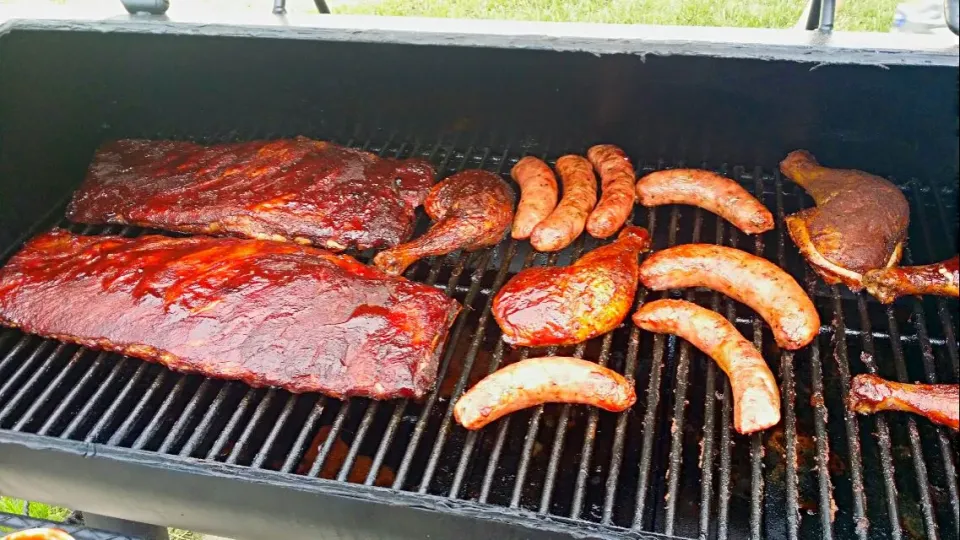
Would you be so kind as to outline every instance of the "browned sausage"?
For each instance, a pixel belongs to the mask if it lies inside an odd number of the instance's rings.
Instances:
[[[541,357],[523,360],[507,366],[484,378],[457,401],[454,410],[455,419],[467,429],[476,430],[512,412],[545,403],[571,403],[592,405],[613,412],[620,412],[632,406],[636,400],[636,393],[632,383],[616,372],[592,362],[570,357]]]
[[[709,244],[687,244],[659,251],[648,257],[640,267],[640,280],[649,289],[660,290],[693,287],[705,287],[715,290],[751,307],[771,326],[776,341],[780,347],[791,350],[798,349],[810,343],[819,333],[820,320],[812,301],[796,281],[787,273],[769,261],[737,249]]]
[[[674,204],[680,204],[697,206],[722,217],[747,234],[758,234],[774,229],[774,218],[769,210],[738,183],[728,178],[709,171],[696,169],[674,169],[654,172],[643,177],[636,183],[636,191],[640,204],[647,207]]]
[[[764,359],[751,342],[745,339],[727,319],[714,312],[687,301],[664,299],[644,304],[633,316],[634,323],[642,329],[653,332],[674,334],[684,339],[715,360],[718,365],[728,376],[733,394],[734,426],[739,433],[746,434],[766,429],[780,422],[780,402],[779,391],[775,378]]]
[[[512,238],[521,240],[529,238],[535,226],[545,219],[553,211],[557,204],[558,192],[557,182],[553,172],[545,162],[533,156],[528,156],[521,159],[511,170],[511,175],[521,189],[521,198],[515,216],[512,229]]]
[[[558,251],[568,246],[582,233],[589,214],[597,203],[597,181],[590,163],[583,157],[576,155],[567,155],[557,159],[556,166],[563,185],[563,195],[559,204],[549,216],[534,228],[530,238],[531,245],[539,251]]]
[[[589,217],[586,226],[588,233],[597,238],[606,238],[611,236],[621,228],[631,213],[635,200],[634,184],[636,180],[634,169],[623,150],[613,145],[595,145],[588,150],[587,157],[600,175],[602,191],[601,199]]]

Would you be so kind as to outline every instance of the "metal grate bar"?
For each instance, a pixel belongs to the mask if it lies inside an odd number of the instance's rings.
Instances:
[[[946,474],[947,490],[950,496],[950,503],[955,517],[954,524],[956,532],[960,533],[960,500],[958,500],[957,475],[953,460],[954,454],[944,428],[940,426],[934,427],[941,452],[941,457]],[[914,314],[913,319],[917,334],[919,338],[922,355],[925,376],[927,384],[936,384],[938,379],[936,374],[935,359],[932,347],[928,338],[922,299],[915,297],[913,302],[914,306]],[[904,259],[907,264],[913,264],[910,248],[904,247]]]
[[[214,443],[208,451],[205,458],[208,460],[216,460],[223,450],[229,441],[231,435],[232,435],[241,419],[245,414],[251,403],[255,398],[254,396],[258,393],[258,389],[249,388],[235,409],[228,422]]]
[[[731,388],[728,380],[724,377],[721,382],[723,395],[721,415],[720,462],[720,477],[718,481],[718,515],[717,536],[718,540],[727,540],[729,533],[729,505],[731,494],[731,460],[733,441],[731,437],[731,429],[732,407]],[[729,321],[734,315],[735,311],[732,301],[725,299],[726,309],[726,315]]]
[[[164,399],[151,419],[131,446],[134,449],[142,449],[147,443],[156,433],[162,420],[167,416],[167,412],[172,404],[181,393],[188,380],[188,377],[180,377],[174,386]]]
[[[953,376],[955,380],[960,379],[960,354],[958,354],[958,341],[954,331],[953,321],[945,299],[938,297],[936,299],[938,315],[940,317],[947,347],[951,359]],[[932,189],[933,197],[939,218],[940,226],[933,230],[942,231],[946,237],[946,244],[950,246],[957,246],[953,226],[947,221],[947,214],[941,197],[940,190]],[[922,219],[920,221],[928,253],[934,253],[931,231],[926,212],[921,212]]]
[[[716,363],[709,358],[706,362],[707,368],[704,396],[704,419],[703,434],[699,464],[702,473],[698,538],[704,540],[709,536],[711,520],[711,502],[713,495],[713,471],[715,434],[716,382]],[[716,244],[720,245],[724,244],[725,226],[725,220],[716,217]],[[711,310],[720,314],[721,297],[719,293],[714,292],[711,296]],[[727,418],[723,417],[722,422],[727,424]],[[763,191],[757,190],[758,197]]]
[[[44,374],[50,371],[55,363],[60,359],[62,354],[69,346],[65,343],[59,343],[56,347],[45,359],[39,367],[35,368],[27,380],[21,384],[17,384],[20,377],[30,373],[29,364],[22,366],[6,384],[0,388],[0,404],[4,401],[8,394],[11,396],[8,402],[0,410],[0,425],[4,422],[8,416],[24,398],[31,394],[30,390]],[[41,352],[46,349],[50,342],[45,342],[43,346],[38,348],[31,357],[30,365],[39,357]]]
[[[320,396],[304,423],[285,460],[279,472],[288,473],[292,472],[304,453],[310,437],[319,421],[325,408],[328,398],[325,396]]]
[[[850,478],[852,485],[852,490],[855,530],[858,538],[865,540],[868,536],[870,524],[866,514],[866,494],[864,485],[862,455],[859,427],[855,413],[844,406],[843,416],[848,448]],[[851,371],[847,348],[844,342],[845,330],[845,324],[839,288],[836,284],[831,287],[835,314],[833,323],[836,329],[834,353],[841,392],[842,403],[846,404],[850,390]]]
[[[829,437],[826,431],[826,425],[828,418],[828,414],[825,403],[822,362],[820,358],[820,338],[818,335],[809,346],[811,370],[811,381],[814,427],[816,436],[815,441],[816,452],[815,461],[815,467],[818,477],[819,513],[821,529],[820,533],[822,538],[828,539],[833,537],[832,523],[836,506],[833,499],[833,489],[829,473]],[[816,278],[807,271],[806,276],[808,294],[813,296],[816,282]]]
[[[423,406],[408,445],[397,472],[393,487],[398,489],[402,487],[422,438],[433,407],[437,401],[438,393],[434,392],[430,394]],[[482,261],[478,262],[475,274],[475,280],[463,302],[465,306],[470,306],[479,292],[482,276],[492,258],[493,249],[488,249],[479,254]],[[459,338],[466,325],[467,317],[461,314],[450,337],[449,343],[454,344],[459,342]],[[449,346],[445,354],[439,371],[437,380],[442,381],[446,374],[455,347]],[[470,156],[474,151],[472,147],[464,155],[462,161],[456,170],[460,171],[464,169]],[[482,155],[478,167],[482,168],[489,158],[490,150],[486,149]],[[459,272],[456,279],[452,276],[447,288],[452,288],[459,279]]]
[[[113,419],[114,414],[118,411],[120,405],[130,393],[146,372],[150,370],[151,364],[140,362],[136,370],[114,399],[110,404],[105,413],[100,416],[94,426],[88,433],[84,439],[85,442],[97,442],[104,429]]]
[[[239,389],[241,384],[234,382],[226,382],[221,386],[217,395],[214,399],[208,406],[205,412],[201,417],[200,423],[194,428],[193,433],[179,452],[180,457],[190,457],[200,442],[206,435],[210,425],[218,415],[221,406],[232,389]]]
[[[387,427],[381,440],[366,479],[365,480],[365,485],[373,485],[385,458],[404,413],[407,404],[407,400],[402,400],[395,408]],[[438,278],[442,262],[442,257],[435,257],[427,278],[426,283],[434,285]],[[462,269],[457,271],[458,275]]]
[[[154,380],[148,388],[127,418],[108,440],[108,444],[113,445],[119,445],[126,436],[128,432],[139,418],[141,417],[148,402],[159,387],[163,385],[170,371],[165,369],[160,371],[159,375]]]
[[[80,380],[73,384],[70,390],[55,409],[37,432],[39,435],[48,435],[51,429],[57,424],[61,417],[76,397],[97,374],[99,374],[104,366],[105,361],[111,354],[105,351],[101,351],[89,366]]]
[[[436,393],[432,393],[422,410],[406,452],[398,469],[393,487],[397,489],[401,488],[424,430],[432,404],[436,399]],[[381,443],[367,479],[372,484],[375,480],[386,454],[387,450],[392,443],[396,428],[410,400],[402,400],[396,407],[391,423],[393,427],[389,437],[385,437]],[[457,343],[466,321],[466,317],[461,314],[447,341],[451,345],[441,362],[437,377],[437,381],[442,381],[446,373],[450,358],[455,348],[453,344]],[[463,271],[468,257],[462,252],[447,284],[446,294],[450,296]],[[472,146],[464,153],[456,171],[463,170],[474,151]],[[437,171],[441,174],[447,170],[449,161],[454,153],[452,149],[446,153],[442,167]],[[481,166],[489,158],[489,149],[481,157]],[[483,266],[485,267],[489,260],[490,249],[486,252]],[[470,299],[464,303],[469,305]],[[437,262],[443,259],[439,256]],[[431,276],[435,282],[436,277]]]
[[[320,473],[327,458],[341,430],[346,418],[350,405],[348,401],[340,402],[340,408],[332,424],[329,432],[322,444],[307,474],[312,477],[317,477]]]
[[[439,393],[434,391],[428,398],[421,410],[405,453],[399,466],[393,487],[397,489],[401,488],[411,467],[416,451],[422,438],[433,407],[437,400]],[[476,273],[476,281],[462,303],[466,306],[471,305],[479,291],[480,280],[489,263],[492,259],[492,248],[478,254],[480,260],[477,265]],[[437,380],[442,381],[446,374],[455,347],[449,346],[438,372]],[[457,343],[466,325],[467,317],[461,316],[452,333],[451,344]],[[452,288],[460,276],[459,272],[450,279],[448,288]],[[462,256],[461,261],[466,260],[467,256]]]
[[[783,412],[786,472],[785,478],[787,534],[790,539],[798,538],[800,521],[798,478],[797,434],[796,401],[796,384],[793,371],[794,353],[790,351],[782,351],[780,364],[781,388],[781,405]],[[777,223],[783,225],[785,218],[785,211],[783,193],[784,186],[779,171],[774,171],[774,182],[776,195]],[[783,226],[777,226],[777,260],[780,267],[786,269],[786,241]],[[753,517],[751,515],[751,529],[756,533]],[[759,334],[758,326],[755,326],[755,337]],[[754,442],[752,441],[751,454],[754,454]]]
[[[895,481],[895,471],[891,448],[891,439],[888,425],[883,415],[873,415],[873,419],[876,426],[876,437],[880,454],[881,466],[884,482],[886,497],[887,514],[889,518],[891,538],[898,540],[902,539],[902,530],[900,524],[897,487]],[[861,358],[868,373],[876,374],[878,370],[874,361],[875,347],[872,334],[868,331],[861,334],[864,354]],[[871,324],[864,295],[860,294],[858,298],[858,306],[861,328],[869,329]]]
[[[904,415],[907,426],[916,476],[918,489],[920,496],[920,503],[924,518],[925,525],[928,537],[932,539],[939,538],[932,504],[928,474],[916,421],[913,415]],[[895,369],[897,381],[907,382],[908,378],[902,346],[899,340],[891,340],[893,352]],[[888,306],[887,310],[888,328],[891,334],[900,333],[892,306]]]
[[[674,402],[670,431],[671,437],[669,457],[667,469],[667,485],[664,533],[669,536],[674,535],[677,497],[682,464],[683,439],[687,401],[687,392],[689,384],[689,373],[691,349],[690,343],[685,340],[681,340],[675,379],[673,384]],[[700,239],[703,219],[703,212],[699,207],[694,210],[695,218],[692,239],[692,243],[699,243]],[[695,296],[693,290],[688,290],[685,295],[686,301],[695,302]]]
[[[339,481],[346,481],[352,468],[358,454],[363,441],[376,414],[379,408],[379,401],[372,401],[369,405],[359,427],[338,474],[336,478]]]
[[[37,343],[34,349],[13,374],[3,385],[0,385],[0,403],[4,402],[8,395],[13,394],[14,390],[20,387],[20,379],[27,376],[35,369],[34,364],[44,357],[47,350],[51,348],[56,342],[45,340]],[[54,350],[54,354],[57,354],[64,349],[65,344],[59,344]]]
[[[274,425],[260,449],[255,455],[251,463],[251,467],[256,468],[262,468],[268,455],[274,444],[280,432],[285,425],[299,397],[297,394],[289,394],[283,409],[274,424]]]
[[[173,445],[181,438],[200,401],[206,394],[213,383],[211,379],[204,379],[168,433],[157,450],[161,453],[167,453],[171,450]]]
[[[579,519],[582,512],[583,503],[586,495],[587,483],[592,454],[595,447],[597,427],[599,419],[599,411],[595,408],[589,408],[588,419],[581,452],[581,459],[578,471],[570,516],[572,518]],[[598,364],[604,367],[608,365],[612,341],[612,332],[604,337]],[[632,339],[627,352],[628,356],[636,353],[637,341]],[[579,349],[574,353],[584,354]],[[638,296],[646,294],[644,289]]]
[[[362,444],[379,408],[380,403],[377,401],[370,401],[367,407],[353,442],[350,446],[337,476],[337,481],[346,481],[353,466]],[[404,141],[396,151],[394,157],[399,158],[403,155],[408,143]],[[379,156],[385,157],[391,144],[387,143],[380,149]],[[421,147],[418,142],[414,147],[411,153],[415,156]],[[412,269],[412,268],[406,273],[410,278]],[[435,153],[439,148],[438,144],[434,149]]]
[[[490,320],[494,295],[487,296],[487,301],[477,322],[477,328],[465,358],[462,361],[460,376],[451,395],[438,432],[437,438],[432,449],[418,489],[418,493],[427,493],[438,464],[450,430],[454,405],[463,393],[471,372],[482,342],[486,334],[486,327]],[[497,292],[504,283],[508,274],[509,268],[517,248],[517,242],[511,239],[504,250],[500,267],[490,289]],[[473,284],[467,294],[467,304],[471,303],[474,296],[478,293],[488,262],[484,260],[472,277]],[[506,160],[501,159],[495,173],[502,174]]]
[[[453,407],[464,391],[482,342],[486,332],[486,326],[490,319],[493,299],[493,295],[490,295],[477,323],[478,327],[462,365],[460,377],[450,397],[448,406],[443,418],[436,441],[432,450],[418,491],[423,494],[428,491],[430,483],[434,475],[450,429]],[[502,258],[501,266],[491,289],[498,290],[506,280],[510,264],[516,251],[517,241],[511,241]],[[482,274],[476,274],[472,277],[478,284],[482,278]]]
[[[86,402],[80,411],[62,432],[59,438],[71,438],[75,431],[86,418],[100,398],[112,384],[126,365],[131,362],[126,357],[120,357],[120,361],[116,363],[108,375],[106,379],[99,383],[94,393]]]
[[[256,427],[260,424],[261,419],[269,408],[277,394],[277,389],[273,388],[269,388],[267,392],[258,405],[239,438],[235,443],[226,461],[229,464],[236,464],[240,456],[249,444],[249,440]]]
[[[452,499],[459,498],[461,489],[466,478],[469,462],[473,454],[473,450],[479,435],[482,435],[483,431],[469,431],[464,444],[448,497]],[[499,340],[495,346],[489,365],[488,371],[488,375],[496,371],[502,361],[505,350],[505,346],[503,341]]]
[[[80,347],[72,356],[64,367],[60,369],[56,377],[49,383],[44,391],[34,401],[13,427],[14,432],[23,430],[25,426],[34,416],[41,407],[49,401],[52,394],[60,385],[66,377],[78,363],[84,354],[89,351]],[[0,423],[2,423],[2,413],[0,413]]]
[[[647,398],[642,425],[641,444],[635,506],[632,528],[637,529],[643,528],[643,522],[649,485],[654,439],[657,426],[656,419],[660,398],[660,379],[663,366],[665,339],[664,334],[654,334],[653,339],[653,347],[650,376],[647,389]],[[676,241],[676,225],[675,214],[672,214],[668,232],[668,245],[673,246]],[[606,523],[612,522],[613,504],[612,497],[607,497],[605,501],[604,515]],[[652,207],[648,211],[648,228],[652,237],[656,223],[656,215]],[[625,417],[621,415],[623,426],[618,423],[615,439],[625,437],[626,421]],[[634,327],[631,334],[631,344],[635,341],[639,342],[639,328]],[[612,462],[606,489],[615,489],[615,483],[611,487],[609,478],[615,476]],[[635,365],[628,366],[625,370],[629,377],[634,377]],[[636,355],[631,358],[635,364]],[[657,168],[663,168],[661,163]]]
[[[478,499],[482,503],[486,502],[493,484],[497,467],[499,463],[507,433],[513,416],[509,415],[497,421],[497,436],[495,440],[494,446],[491,451]],[[524,260],[521,271],[532,266],[538,252],[530,250]],[[502,355],[491,359],[490,372],[496,371],[502,359]],[[518,361],[526,359],[529,355],[530,349],[521,347]]]
[[[511,498],[509,506],[512,508],[519,508],[523,486],[525,482],[537,434],[540,426],[540,422],[545,406],[541,404],[534,408],[524,439],[523,447],[515,479]],[[555,266],[559,256],[558,252],[550,253],[547,259],[546,266],[550,267]],[[545,356],[552,356],[557,353],[558,347],[553,346],[546,349]]]

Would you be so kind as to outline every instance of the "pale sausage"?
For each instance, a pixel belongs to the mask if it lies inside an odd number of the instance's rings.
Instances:
[[[561,250],[569,245],[582,233],[589,214],[597,203],[597,181],[590,163],[583,157],[576,155],[567,155],[557,159],[556,166],[563,185],[563,195],[561,201],[550,215],[533,229],[530,239],[531,245],[539,251],[551,252]]]
[[[484,378],[458,400],[454,409],[454,416],[458,423],[471,430],[479,429],[503,416],[522,409],[546,403],[570,403],[591,405],[612,412],[620,412],[632,406],[637,399],[633,384],[621,375],[596,363],[571,357],[541,357],[523,360],[507,366]]]
[[[648,289],[659,290],[693,287],[706,287],[722,293],[752,308],[771,326],[776,343],[784,349],[795,350],[807,345],[818,335],[821,321],[810,298],[791,276],[774,264],[762,258],[737,249],[709,244],[685,244],[657,252],[648,257],[640,266],[640,280]]]
[[[511,170],[511,175],[521,189],[521,196],[515,216],[511,234],[514,239],[522,240],[529,238],[535,226],[545,219],[553,211],[557,204],[558,192],[558,186],[554,173],[546,163],[534,156],[528,156],[521,159]]]
[[[623,150],[613,145],[604,144],[591,147],[586,155],[600,175],[602,192],[599,202],[587,220],[586,229],[595,238],[608,238],[617,232],[627,220],[635,202],[634,184],[636,180],[634,169]]]
[[[640,204],[647,207],[674,204],[682,204],[700,207],[717,215],[728,221],[746,234],[758,234],[774,229],[774,218],[769,210],[738,183],[728,178],[709,171],[696,169],[673,169],[654,172],[643,177],[636,183],[636,191]]]
[[[745,339],[727,319],[714,312],[687,301],[664,299],[644,304],[633,316],[634,323],[642,329],[653,332],[674,334],[684,339],[712,358],[729,378],[733,396],[734,427],[742,435],[766,429],[780,422],[780,403],[779,390],[774,376],[762,356],[752,343]]]

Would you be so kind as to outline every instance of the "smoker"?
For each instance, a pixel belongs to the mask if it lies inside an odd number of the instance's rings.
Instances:
[[[138,227],[89,227],[65,221],[64,208],[101,142],[122,137],[216,142],[307,135],[391,156],[428,158],[443,177],[468,167],[504,174],[526,153],[552,159],[602,141],[621,145],[641,172],[684,165],[714,169],[739,181],[775,213],[777,228],[756,238],[744,236],[711,214],[689,207],[635,208],[632,221],[652,231],[655,249],[688,242],[720,243],[763,256],[791,273],[812,297],[824,324],[813,344],[795,352],[777,350],[768,329],[753,312],[709,290],[690,293],[695,302],[726,314],[763,353],[782,387],[783,421],[771,430],[745,437],[732,430],[730,387],[710,359],[674,338],[643,332],[629,323],[587,344],[584,355],[634,379],[639,401],[621,415],[575,406],[549,405],[520,412],[473,433],[452,421],[452,404],[474,374],[484,374],[518,352],[503,343],[490,314],[492,294],[522,266],[567,264],[599,242],[585,237],[559,254],[537,254],[524,242],[508,240],[491,249],[423,260],[412,269],[413,279],[440,288],[467,307],[450,330],[437,389],[422,402],[331,399],[179,374],[157,365],[0,329],[0,493],[134,521],[244,538],[525,538],[958,538],[957,434],[907,414],[857,417],[843,407],[852,374],[871,372],[902,381],[958,382],[958,303],[952,299],[908,297],[890,306],[816,279],[786,235],[782,217],[813,205],[808,195],[778,172],[777,164],[791,149],[808,149],[829,166],[862,169],[891,179],[905,192],[912,214],[904,265],[934,262],[955,254],[958,229],[958,48],[931,36],[831,33],[833,2],[815,3],[811,32],[342,17],[273,17],[229,23],[139,15],[102,20],[14,20],[0,25],[0,261],[6,261],[29,237],[57,225],[84,234],[142,234]],[[640,290],[637,301],[687,294]]]

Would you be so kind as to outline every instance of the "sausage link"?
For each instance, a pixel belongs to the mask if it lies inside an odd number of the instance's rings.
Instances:
[[[577,155],[567,155],[557,159],[556,166],[563,185],[563,195],[560,202],[551,214],[533,229],[530,239],[531,245],[539,251],[553,252],[561,250],[571,244],[583,231],[587,219],[597,202],[597,181],[591,165],[585,158]]]
[[[621,228],[628,218],[635,202],[634,184],[636,180],[634,169],[626,155],[619,147],[604,144],[591,147],[586,155],[600,175],[602,192],[599,202],[589,217],[586,226],[588,233],[597,238],[606,238],[611,236]]]
[[[766,362],[753,344],[744,338],[728,320],[714,312],[687,301],[664,299],[644,304],[633,316],[634,323],[642,329],[653,332],[674,334],[684,339],[712,358],[729,378],[733,394],[734,426],[738,433],[747,434],[766,429],[780,422],[780,403],[779,390],[774,377]]]
[[[632,406],[637,399],[633,384],[618,373],[592,362],[575,358],[554,356],[526,359],[507,366],[484,378],[458,400],[454,409],[454,416],[458,423],[471,430],[479,429],[503,416],[522,409],[546,403],[570,403],[591,405],[612,412],[620,412]]]
[[[774,264],[762,258],[737,249],[709,244],[685,244],[657,252],[648,257],[640,266],[640,280],[648,289],[659,290],[693,287],[706,287],[722,293],[752,308],[771,326],[777,344],[784,349],[795,350],[808,344],[818,335],[820,324],[819,316],[810,298],[791,276]]]
[[[515,216],[512,229],[512,238],[521,240],[529,238],[535,226],[545,219],[553,211],[557,204],[558,194],[558,186],[554,173],[546,163],[534,156],[528,156],[521,159],[511,170],[511,175],[521,189],[521,196]]]
[[[774,229],[774,217],[765,206],[738,183],[728,178],[710,171],[695,169],[675,169],[654,172],[643,177],[636,183],[636,191],[640,204],[647,207],[674,204],[680,204],[697,206],[720,216],[747,234],[758,234]]]

